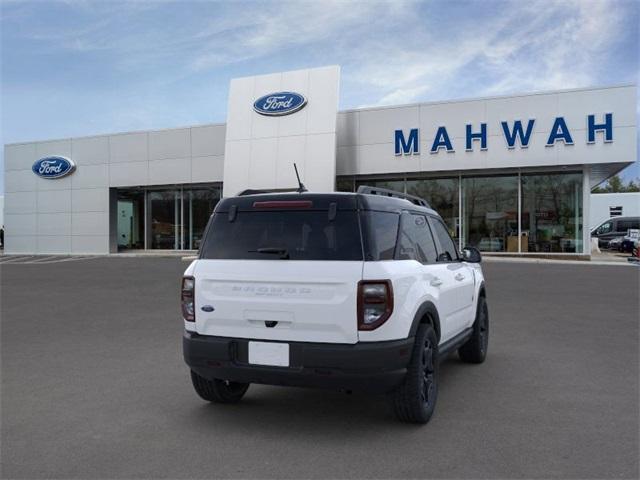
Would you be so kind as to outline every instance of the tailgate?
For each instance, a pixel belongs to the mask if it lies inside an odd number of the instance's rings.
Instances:
[[[362,261],[231,260],[211,260],[198,260],[195,272],[196,283],[195,292],[196,329],[199,334],[206,335],[270,340],[330,343],[354,343],[358,342],[357,321],[357,285],[362,277]]]

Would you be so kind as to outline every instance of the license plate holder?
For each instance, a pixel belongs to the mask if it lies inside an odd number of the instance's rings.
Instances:
[[[289,348],[289,343],[264,342],[250,341],[248,343],[248,363],[254,365],[285,367],[290,367]]]

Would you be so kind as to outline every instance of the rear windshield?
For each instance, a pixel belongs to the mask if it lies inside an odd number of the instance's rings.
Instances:
[[[356,211],[338,211],[334,219],[330,221],[328,211],[264,211],[238,212],[234,220],[230,221],[227,213],[214,214],[201,250],[201,259],[298,260],[363,260],[363,253],[358,216]]]

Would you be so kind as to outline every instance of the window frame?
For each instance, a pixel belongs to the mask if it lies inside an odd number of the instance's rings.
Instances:
[[[433,265],[437,263],[438,249],[438,244],[436,239],[433,234],[433,232],[429,223],[429,214],[424,212],[409,210],[403,210],[400,215],[396,244],[396,249],[394,253],[394,260],[406,260],[399,258],[400,250],[400,239],[403,234],[403,219],[407,218],[407,215],[420,216],[424,218],[426,227],[427,234],[431,237],[435,250],[436,256],[434,261],[420,261],[415,258],[411,259],[423,265]]]
[[[431,230],[434,241],[436,245],[437,255],[436,259],[436,263],[443,264],[454,263],[458,263],[463,262],[455,242],[449,233],[446,224],[439,218],[435,216],[431,215],[425,215],[428,220],[428,224]],[[434,234],[434,229],[430,222],[438,222],[441,224],[453,245],[456,258],[451,260],[443,261],[439,261],[438,258],[444,253],[448,253],[447,249],[444,249],[437,234]]]

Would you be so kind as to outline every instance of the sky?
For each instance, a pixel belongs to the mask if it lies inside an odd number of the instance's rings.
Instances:
[[[105,1],[93,0],[39,1],[0,0],[1,53],[0,144],[25,141],[182,126],[225,121],[229,80],[236,77],[336,64],[341,65],[340,109],[594,86],[638,83],[640,2],[634,0],[492,1],[299,1],[225,2],[203,1]],[[638,163],[623,172],[626,179],[640,177]]]

